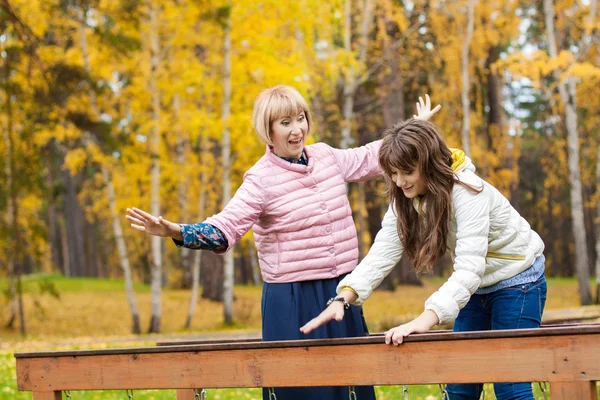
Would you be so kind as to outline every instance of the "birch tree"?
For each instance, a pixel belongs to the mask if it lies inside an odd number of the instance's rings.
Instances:
[[[462,83],[461,100],[463,112],[463,116],[461,134],[463,150],[467,156],[471,156],[470,125],[470,106],[469,91],[470,87],[469,74],[469,50],[474,28],[474,16],[475,0],[468,0],[467,9],[467,24],[465,37],[462,48],[461,55],[461,71]]]
[[[231,145],[229,121],[231,113],[231,7],[228,3],[228,12],[224,19],[223,24],[223,88],[222,111],[221,116],[223,124],[222,145],[221,150],[223,175],[222,200],[222,204],[224,208],[231,198]],[[233,251],[231,250],[224,255],[224,278],[223,282],[224,322],[227,326],[233,324],[233,298],[234,276],[234,264]]]
[[[160,61],[160,50],[158,18],[158,6],[155,0],[148,0],[149,36],[150,70],[149,82],[151,105],[151,115],[152,124],[149,137],[151,163],[150,172],[151,185],[150,206],[150,214],[157,216],[161,215],[160,200],[160,134],[161,130],[160,117],[160,94],[158,85]],[[161,322],[162,264],[161,238],[157,236],[151,236],[151,243],[152,262],[151,269],[151,316],[149,333],[160,333]]]
[[[129,258],[117,207],[115,189],[109,169],[104,160],[99,163],[109,205],[109,211],[118,252],[120,265],[123,272],[126,292],[132,319],[132,333],[137,334],[141,333],[139,318],[139,313],[133,287],[132,277]],[[88,50],[86,10],[80,7],[77,9],[79,22],[79,34],[80,46],[82,53],[84,68],[90,77],[92,74],[92,69]],[[89,86],[88,91],[91,113],[93,117],[96,121],[100,120],[101,112],[97,100],[95,91]]]
[[[576,269],[579,287],[579,292],[581,304],[591,304],[591,295],[589,287],[590,267],[588,254],[584,216],[581,174],[580,170],[579,141],[577,115],[576,76],[567,72],[566,76],[561,76],[559,69],[555,67],[553,74],[556,80],[562,105],[564,109],[565,125],[567,132],[567,144],[572,226],[575,245]],[[555,25],[555,9],[553,0],[544,0],[544,11],[549,54],[552,59],[556,59],[558,55],[558,50]],[[587,51],[591,39],[590,35],[596,12],[597,0],[592,0],[590,4],[590,12],[588,19],[587,28],[578,43],[578,52],[573,55],[575,62],[580,61]]]

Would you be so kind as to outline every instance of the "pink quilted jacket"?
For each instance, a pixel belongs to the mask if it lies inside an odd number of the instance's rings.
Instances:
[[[228,251],[249,229],[253,229],[263,281],[276,283],[333,278],[353,270],[358,260],[357,235],[346,191],[345,182],[367,180],[381,175],[378,163],[378,153],[381,142],[377,141],[361,147],[345,150],[336,149],[322,143],[307,146],[305,150],[308,157],[308,165],[294,164],[277,157],[268,146],[265,155],[245,174],[243,183],[221,213],[208,218],[205,222],[217,227],[226,235],[229,245]]]

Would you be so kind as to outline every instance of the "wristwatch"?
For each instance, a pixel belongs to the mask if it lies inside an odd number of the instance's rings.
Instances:
[[[343,305],[345,310],[349,309],[350,305],[343,297],[334,297],[336,298],[331,298],[327,301],[326,305],[327,307],[333,303],[334,302],[341,302]]]

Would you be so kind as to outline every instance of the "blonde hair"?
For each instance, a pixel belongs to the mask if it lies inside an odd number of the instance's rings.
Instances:
[[[298,91],[292,87],[284,85],[278,85],[262,91],[255,100],[252,121],[254,127],[261,141],[268,145],[272,145],[271,134],[271,124],[276,120],[286,116],[292,116],[302,111],[304,111],[307,120],[308,128],[307,136],[310,132],[312,121],[308,105],[306,101]]]

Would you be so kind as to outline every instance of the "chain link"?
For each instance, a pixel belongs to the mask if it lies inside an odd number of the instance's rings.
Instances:
[[[132,400],[134,399],[133,390],[128,389],[127,388],[126,393],[128,400]]]
[[[65,390],[64,392],[66,397],[66,399],[72,399],[72,398],[71,394],[69,390]]]
[[[268,391],[269,396],[269,400],[277,400],[277,397],[275,393],[274,388],[269,388]]]
[[[441,393],[441,399],[444,400],[450,400],[449,395],[446,389],[446,385],[442,384],[439,384],[440,389]]]
[[[357,400],[357,396],[355,391],[355,387],[353,386],[349,386],[349,400]]]
[[[409,394],[408,387],[407,385],[403,385],[402,388],[402,395],[401,399],[404,400],[409,400]]]
[[[207,393],[205,389],[194,389],[194,399],[201,400],[207,400]]]
[[[545,382],[538,382],[539,387],[542,393],[544,400],[548,400],[547,383]]]

